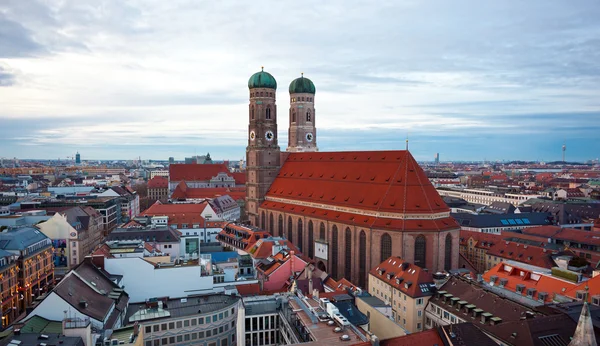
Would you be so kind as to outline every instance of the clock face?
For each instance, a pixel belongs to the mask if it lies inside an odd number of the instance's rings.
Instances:
[[[313,134],[311,133],[307,133],[306,135],[306,139],[308,142],[312,142],[313,138]]]
[[[273,132],[269,130],[270,131],[266,131],[265,136],[265,137],[268,141],[272,141],[274,137],[274,136]]]
[[[250,134],[250,138],[253,142],[254,141],[256,136],[254,131],[251,131]]]
[[[77,235],[75,232],[71,232],[70,235],[72,237],[76,237]]]

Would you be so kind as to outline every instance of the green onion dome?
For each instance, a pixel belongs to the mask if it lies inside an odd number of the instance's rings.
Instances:
[[[299,93],[304,93],[315,94],[316,91],[315,86],[311,80],[307,78],[303,77],[303,73],[301,77],[296,79],[291,82],[289,88],[289,92],[290,94]]]
[[[264,88],[277,89],[277,84],[275,79],[269,72],[264,72],[264,68],[261,68],[261,71],[256,73],[251,76],[248,82],[248,89],[259,88]]]

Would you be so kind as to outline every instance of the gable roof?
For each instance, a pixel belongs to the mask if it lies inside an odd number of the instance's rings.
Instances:
[[[168,180],[166,177],[162,176],[154,176],[153,178],[148,181],[147,186],[148,189],[167,188],[168,188]]]
[[[224,164],[171,164],[169,167],[169,178],[171,182],[184,181],[207,181],[221,173],[226,173],[230,176],[229,168]]]
[[[432,295],[434,288],[432,275],[416,265],[409,263],[398,257],[392,256],[381,263],[370,271],[370,275],[381,280],[389,285],[414,298],[417,297]]]
[[[169,225],[174,225],[188,224],[188,227],[192,228],[191,225],[195,224],[204,225],[205,220],[201,215],[208,204],[207,202],[200,203],[178,204],[163,204],[159,202],[156,202],[143,212],[140,216],[167,216]]]
[[[449,209],[413,157],[408,151],[352,151],[347,152],[324,152],[290,153],[266,195],[266,200],[280,198],[320,204],[386,213],[418,214],[447,213]]]
[[[528,264],[535,266],[549,269],[555,266],[555,264],[551,256],[557,252],[540,247],[508,241],[504,241],[496,244],[487,251],[487,255],[491,255]]]

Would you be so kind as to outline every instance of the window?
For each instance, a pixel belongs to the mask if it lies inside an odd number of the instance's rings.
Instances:
[[[269,105],[266,110],[265,119],[270,120],[271,118],[271,110]]]
[[[314,237],[313,222],[311,221],[309,221],[308,226],[308,254],[309,258],[313,258],[314,256]]]
[[[216,322],[218,318],[218,315],[213,315],[212,320],[212,322]]]
[[[422,298],[418,298],[416,301],[416,305],[423,305],[424,299]]]
[[[200,325],[204,324],[204,319],[205,318],[201,317],[199,318],[198,319],[198,324]]]
[[[445,256],[444,261],[445,259],[445,264],[444,268],[447,270],[450,270],[452,265],[452,238],[450,234],[447,234],[445,241]]]
[[[418,315],[417,313],[418,317],[422,317],[422,310],[418,310]]]
[[[307,110],[306,116],[306,120],[307,122],[311,122],[312,121],[311,118],[311,114],[310,110],[311,109]]]
[[[325,230],[325,226],[323,222],[320,225],[319,239],[320,238],[322,240],[326,240]]]
[[[293,229],[292,223],[292,219],[290,215],[288,218],[288,230],[287,228],[288,236],[288,240],[292,241],[293,237],[292,227]]]
[[[423,268],[425,268],[426,264],[426,240],[424,236],[422,235],[418,235],[415,240],[414,259],[414,264],[415,264]]]
[[[421,323],[417,323],[417,329],[420,330],[421,328]]]
[[[445,319],[449,319],[449,313],[446,311],[444,311],[443,314],[443,318]]]
[[[392,242],[391,237],[388,233],[384,233],[381,238],[380,257],[380,263],[392,256],[391,252],[392,246]]]
[[[275,234],[274,224],[274,220],[273,213],[270,213],[269,220],[269,227],[268,231],[272,234]]]
[[[161,325],[161,331],[166,331],[167,329],[167,325],[168,324],[164,323],[162,324]]]
[[[175,324],[174,322],[170,322],[169,325],[168,329],[173,329],[175,328]]]
[[[352,240],[352,233],[350,228],[346,228],[345,233],[345,277],[349,280],[353,280],[351,279],[352,275]]]
[[[176,325],[178,329],[181,328],[182,328],[182,321],[178,321],[177,320]]]
[[[251,107],[251,112],[250,110],[251,116],[251,120],[254,120],[255,118],[254,111],[254,107]]]
[[[284,233],[283,226],[283,219],[282,215],[279,215],[278,227],[279,231],[279,233],[278,231],[280,237],[283,237]]]
[[[149,333],[147,334],[151,333],[152,329],[151,326],[146,326],[145,329],[145,333]]]
[[[337,267],[338,259],[338,231],[337,226],[334,225],[332,228],[332,240],[331,244],[332,248],[331,269],[331,274],[335,281],[336,280],[338,279]]]
[[[298,241],[297,240],[298,247],[300,251],[303,251],[303,226],[302,219],[299,218],[298,221],[297,229]]]
[[[366,268],[366,234],[364,230],[361,230],[359,237],[359,286],[364,288],[365,286]]]
[[[189,327],[189,322],[190,324],[189,320],[184,320],[184,327]]]
[[[296,115],[295,110],[292,110],[292,121],[290,122],[295,123],[296,121]]]
[[[179,335],[176,337],[177,341],[178,342],[182,342],[183,336],[181,335]]]

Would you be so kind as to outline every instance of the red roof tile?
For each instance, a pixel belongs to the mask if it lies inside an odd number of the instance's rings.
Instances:
[[[252,284],[236,285],[236,289],[237,289],[239,294],[243,297],[260,295],[261,293],[260,285],[259,283],[256,283]]]
[[[227,166],[223,164],[171,164],[169,167],[169,177],[170,181],[207,181],[223,172],[231,175]]]
[[[382,151],[370,152],[325,152],[291,153],[283,165],[277,177],[267,193],[267,197],[283,198],[306,202],[381,212],[429,214],[434,213],[449,212],[449,209],[437,192],[419,165],[408,151]]]
[[[178,184],[176,188],[173,192],[171,196],[172,199],[211,199],[222,196],[228,195],[235,200],[244,199],[246,195],[246,191],[245,187],[233,188],[189,188],[183,181]]]
[[[490,255],[520,262],[535,266],[549,269],[555,266],[551,256],[552,254],[556,254],[558,252],[545,249],[540,247],[517,243],[515,242],[505,241],[495,245],[487,251],[487,255]]]
[[[169,225],[178,225],[187,224],[189,228],[192,228],[194,224],[200,225],[200,228],[204,226],[205,219],[201,215],[208,204],[206,203],[192,204],[163,204],[159,202],[156,202],[142,213],[141,216],[168,216],[169,220],[168,221]],[[213,227],[218,223],[212,223],[208,222],[206,226]]]
[[[577,292],[584,292],[588,287],[588,302],[592,303],[592,297],[600,295],[600,275],[598,275],[586,281],[580,283],[574,287],[566,291],[563,295],[576,299],[577,297]]]
[[[554,297],[554,293],[561,294],[577,286],[574,283],[548,275],[537,274],[537,273],[501,262],[492,268],[483,275],[484,281],[489,282],[492,276],[498,277],[494,285],[499,285],[501,279],[508,279],[503,288],[516,293],[517,284],[524,285],[521,295],[527,297],[529,287],[536,290],[532,297],[538,301],[538,293],[543,292],[548,293],[544,301],[548,303],[552,301]]]
[[[432,275],[416,265],[406,262],[399,257],[392,256],[381,263],[370,271],[370,275],[375,277],[390,285],[404,293],[412,297],[419,297],[433,293],[428,289],[424,293],[419,285],[424,284],[428,285],[433,283],[433,279]]]
[[[522,232],[525,234],[540,236],[547,238],[551,238],[559,232],[561,228],[557,226],[540,226],[538,227],[531,227],[523,228]]]
[[[246,183],[246,172],[233,172],[235,173],[231,173],[231,174],[235,180],[236,185],[245,185]]]
[[[596,232],[592,231],[578,230],[577,229],[563,228],[553,238],[575,243],[586,244],[591,245],[600,246],[600,234]]]
[[[413,346],[417,345],[422,346],[431,346],[444,345],[444,342],[438,333],[436,329],[431,329],[425,331],[392,338],[380,341],[380,346]]]

